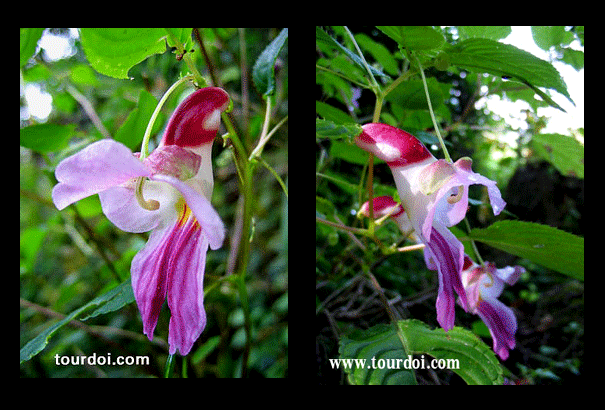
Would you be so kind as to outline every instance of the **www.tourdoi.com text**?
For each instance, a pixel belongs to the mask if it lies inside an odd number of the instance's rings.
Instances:
[[[344,368],[342,369],[356,368],[379,369],[404,369],[408,370],[427,369],[459,369],[459,359],[439,359],[425,358],[425,355],[415,358],[410,355],[405,359],[377,359],[373,356],[370,360],[362,359],[330,359],[330,365],[335,369]]]

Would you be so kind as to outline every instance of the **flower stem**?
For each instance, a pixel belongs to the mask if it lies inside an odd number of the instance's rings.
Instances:
[[[422,78],[423,84],[431,118],[438,138],[446,160],[451,163],[452,160],[446,147],[442,135],[441,137],[440,129],[437,122],[435,117],[434,112],[431,101],[427,83],[423,68],[417,56],[415,56],[419,69]]]
[[[157,105],[151,117],[145,132],[144,137],[142,142],[140,160],[145,159],[149,154],[148,150],[148,146],[151,134],[152,129],[161,109],[165,103],[172,92],[179,86],[185,82],[190,81],[194,79],[193,75],[188,75],[183,77],[178,80],[166,91]]]
[[[164,378],[171,378],[174,368],[174,355],[169,355],[168,357],[165,365]]]

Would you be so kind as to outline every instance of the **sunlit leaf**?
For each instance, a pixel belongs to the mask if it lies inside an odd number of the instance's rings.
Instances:
[[[81,38],[84,50],[89,61],[93,68],[102,74],[119,79],[127,79],[130,68],[154,54],[166,52],[166,44],[164,39],[166,32],[161,28],[80,28]]]
[[[584,280],[584,238],[571,234],[549,226],[528,222],[507,220],[497,222],[484,229],[473,229],[468,235],[473,239],[498,249],[530,260],[536,263],[578,279]]]
[[[515,78],[533,87],[543,87],[555,90],[569,99],[573,103],[564,81],[552,64],[514,46],[483,38],[470,38],[448,47],[446,49],[451,64],[466,69],[479,72],[484,72],[494,75]]]

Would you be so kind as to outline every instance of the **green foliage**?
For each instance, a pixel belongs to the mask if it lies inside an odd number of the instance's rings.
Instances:
[[[102,74],[120,79],[127,79],[129,70],[137,64],[154,54],[160,54],[166,51],[165,37],[167,33],[161,28],[81,28],[82,42],[87,58],[93,68]]]
[[[145,90],[142,90],[139,96],[137,107],[132,111],[119,129],[116,134],[115,140],[120,142],[132,149],[134,149],[140,145],[148,124],[157,105],[157,101],[154,96]],[[152,133],[156,133],[159,126],[155,125],[155,132],[152,129]],[[162,123],[162,117],[155,123],[158,124]]]
[[[45,348],[50,338],[62,327],[68,324],[73,320],[77,319],[90,310],[95,309],[87,318],[91,318],[101,314],[109,313],[120,309],[126,305],[134,302],[134,297],[131,285],[130,286],[130,279],[76,310],[41,333],[25,345],[20,352],[20,362],[29,360]]]
[[[272,95],[275,91],[275,77],[274,72],[275,62],[288,36],[288,29],[284,28],[278,36],[265,49],[256,61],[252,73],[252,77],[256,87],[265,96]]]
[[[39,124],[20,129],[20,145],[30,149],[34,149],[39,152],[53,152],[65,148],[69,139],[73,134],[75,127],[71,125],[45,124]]]
[[[346,366],[345,371],[349,376],[348,380],[352,384],[417,384],[412,370],[433,368],[438,369],[447,367],[464,379],[470,385],[481,385],[502,384],[503,380],[501,367],[493,351],[468,330],[456,327],[447,332],[442,329],[431,330],[427,325],[417,320],[397,321],[397,332],[392,326],[378,325],[363,332],[357,331],[353,334],[340,338],[340,359],[360,359],[365,360],[364,366]],[[409,352],[403,349],[400,338],[405,339]],[[433,357],[436,361],[425,358],[424,354]],[[410,357],[416,355],[415,359]]]
[[[60,161],[100,138],[114,138],[138,152],[149,120],[160,99],[171,85],[193,73],[197,84],[212,83],[228,91],[236,107],[223,121],[213,152],[215,182],[213,202],[229,232],[223,247],[207,254],[204,285],[207,326],[187,358],[174,357],[172,377],[286,377],[288,364],[288,203],[282,189],[287,183],[288,52],[281,29],[186,28],[158,29],[117,29],[21,29],[21,67],[20,272],[20,353],[22,377],[162,377],[167,368],[169,309],[162,309],[152,343],[142,332],[141,318],[133,299],[129,276],[132,259],[148,240],[148,233],[134,234],[120,231],[105,218],[96,194],[58,212],[49,195],[56,182],[53,171]],[[57,365],[55,356],[65,357],[98,356],[147,357],[150,363],[139,365]],[[192,91],[193,85],[178,87],[163,107],[153,129],[150,150],[159,144],[162,129],[179,102]],[[34,88],[53,101],[48,116],[32,115],[40,102],[26,99],[24,91]],[[268,56],[256,78],[271,87],[271,104],[250,82],[254,65],[261,55]],[[40,39],[60,38],[67,45],[63,56],[50,58]],[[280,71],[272,69],[278,51],[282,58]],[[253,161],[248,157],[262,143]],[[274,40],[279,36],[281,40],[276,50]]]
[[[452,64],[461,68],[479,72],[483,72],[498,76],[502,76],[516,79],[529,86],[535,91],[540,87],[544,87],[556,90],[573,102],[569,94],[565,83],[555,68],[549,63],[511,45],[503,44],[497,41],[486,39],[473,38],[461,42],[453,46],[446,48],[446,52]],[[550,98],[548,102],[559,108]]]
[[[558,134],[538,134],[532,137],[532,146],[539,156],[550,163],[563,175],[584,179],[584,146],[577,141],[574,137]]]
[[[356,124],[348,125],[340,125],[333,123],[335,122],[320,119],[316,119],[316,138],[322,138],[339,139],[348,138],[349,140],[361,133],[361,126]]]
[[[580,280],[584,280],[584,238],[544,225],[520,221],[499,221],[484,229],[473,229],[468,235],[473,239],[509,253],[522,257],[549,268]]]

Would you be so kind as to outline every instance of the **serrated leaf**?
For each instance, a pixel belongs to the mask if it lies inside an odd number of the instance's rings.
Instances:
[[[501,385],[503,381],[502,369],[499,362],[494,353],[489,347],[470,331],[463,328],[455,327],[446,333],[442,328],[432,329],[421,321],[413,320],[399,321],[399,326],[410,345],[411,354],[418,354],[425,353],[437,359],[441,359],[452,364],[458,364],[457,369],[450,369],[460,376],[470,385]]]
[[[572,176],[583,179],[584,177],[584,146],[573,137],[559,134],[535,134],[532,138],[532,147],[537,154],[557,168],[561,174],[568,176]]]
[[[506,252],[525,258],[546,267],[580,280],[584,280],[584,238],[571,234],[549,226],[534,223],[519,221],[499,221],[484,229],[474,229],[469,233],[470,238]]]
[[[356,331],[351,335],[341,337],[339,351],[341,360],[339,364],[347,374],[350,384],[417,384],[412,370],[405,368],[413,365],[426,369],[446,364],[469,384],[503,384],[502,370],[498,360],[491,349],[468,330],[456,327],[447,332],[442,329],[431,330],[428,325],[413,319],[398,322],[399,331],[406,342],[410,351],[406,353],[403,349],[401,341],[394,328],[388,325],[377,325],[365,331]],[[425,355],[442,360],[438,363]],[[411,359],[411,354],[420,355]]]
[[[422,50],[439,49],[444,44],[445,40],[443,34],[429,26],[375,26],[385,34],[390,37],[403,47],[412,50]]]
[[[496,76],[513,77],[535,89],[535,87],[543,87],[555,90],[563,95],[573,102],[567,90],[567,86],[557,70],[548,62],[540,59],[532,54],[511,45],[501,43],[497,41],[483,38],[470,38],[446,49],[451,64],[469,70],[488,73]],[[548,97],[548,101],[552,106],[552,100]]]
[[[268,96],[274,93],[275,87],[275,82],[274,67],[276,59],[285,42],[288,37],[288,28],[284,28],[280,33],[263,51],[255,63],[252,73],[252,78],[256,87],[264,96]]]
[[[80,28],[81,38],[83,47],[88,60],[94,69],[102,74],[119,79],[127,79],[129,69],[154,54],[164,53],[166,49],[165,37],[167,33],[161,28]]]
[[[51,338],[59,329],[92,309],[97,309],[88,317],[92,317],[102,313],[107,313],[118,309],[129,303],[134,302],[134,297],[132,293],[131,282],[129,278],[125,282],[112,289],[76,310],[61,320],[52,325],[28,342],[20,351],[20,362],[27,361],[42,351],[46,346]]]

